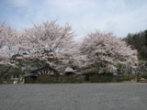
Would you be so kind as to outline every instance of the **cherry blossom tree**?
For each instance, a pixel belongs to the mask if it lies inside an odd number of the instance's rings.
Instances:
[[[15,53],[16,49],[16,46],[18,38],[18,32],[10,27],[11,26],[5,26],[4,24],[0,24],[0,57],[1,61],[0,59],[0,64],[8,65],[13,63],[11,61],[10,63],[10,59],[16,52]]]
[[[71,29],[71,28],[67,23],[65,26],[61,26],[59,25],[54,21],[50,22],[45,22],[39,25],[34,25],[33,28],[27,29],[25,29],[22,35],[19,40],[18,46],[17,46],[19,51],[19,55],[22,55],[16,58],[19,60],[35,62],[39,68],[41,67],[45,67],[45,66],[50,69],[57,70],[55,69],[60,62],[64,61],[63,56],[65,56],[65,52],[70,49],[73,49],[71,48],[74,43],[73,40],[74,34]]]
[[[122,41],[122,39],[115,36],[111,33],[107,33],[95,32],[96,33],[91,33],[85,38],[81,44],[80,49],[80,55],[82,64],[80,65],[83,67],[89,67],[106,68],[113,68],[113,69],[117,67],[117,65],[121,64],[122,65],[132,65],[136,64],[138,60],[137,56],[137,52],[136,50],[132,50],[126,43],[127,42]]]
[[[15,62],[12,58],[11,60],[14,50],[15,52],[15,45],[17,41],[18,40],[16,40],[18,36],[16,35],[18,35],[16,30],[12,29],[10,26],[6,26],[3,22],[3,24],[0,24],[0,69],[1,67],[0,72],[0,77],[4,75],[3,74],[7,72],[11,67],[15,67],[16,65],[15,66]]]

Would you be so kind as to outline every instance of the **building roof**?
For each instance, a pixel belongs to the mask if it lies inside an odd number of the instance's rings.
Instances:
[[[37,74],[31,73],[27,73],[22,76],[26,77],[37,76],[39,75]]]

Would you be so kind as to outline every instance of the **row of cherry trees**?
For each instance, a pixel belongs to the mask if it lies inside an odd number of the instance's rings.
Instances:
[[[110,68],[116,68],[118,64],[128,65],[133,65],[137,63],[137,52],[136,50],[132,50],[122,39],[114,36],[113,34],[109,33],[105,33],[97,32],[88,34],[86,38],[81,42],[76,42],[73,40],[75,36],[74,33],[69,25],[67,23],[64,27],[59,25],[54,21],[50,22],[45,22],[39,25],[35,25],[31,28],[22,30],[23,31],[18,31],[4,24],[0,24],[0,66],[11,67],[16,67],[16,69],[18,65],[28,65],[32,63],[36,64],[36,66],[41,67],[46,67],[50,69],[55,69],[53,70],[58,71],[56,67],[62,64],[65,64],[78,67],[81,68],[98,67],[103,68],[109,67]],[[1,75],[2,71],[0,71]]]

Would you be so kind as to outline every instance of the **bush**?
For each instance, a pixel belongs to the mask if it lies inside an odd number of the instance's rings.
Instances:
[[[84,81],[84,77],[82,76],[75,76],[77,75],[73,76],[75,75],[67,76],[58,76],[58,77],[46,75],[42,75],[38,76],[38,77],[35,82],[34,80],[34,83],[83,83]]]
[[[88,74],[84,74],[86,75],[82,75],[76,76],[78,75],[64,76],[58,76],[58,77],[47,75],[42,75],[38,76],[36,80],[34,80],[30,78],[26,79],[25,83],[79,83],[90,82],[94,83],[101,82],[120,82],[134,80],[136,79],[136,75],[123,75],[113,76],[113,74],[94,74],[90,75]],[[88,76],[88,80],[86,79]]]
[[[104,75],[102,74],[98,74],[90,76],[90,80],[88,81],[93,82],[112,82],[113,78],[113,75],[111,74]]]
[[[141,78],[147,79],[147,73],[143,73],[141,76]]]
[[[116,75],[118,76],[114,76],[113,79],[114,82],[121,82],[126,81],[135,80],[136,79],[136,75]]]
[[[0,84],[2,84],[2,80],[0,78]]]

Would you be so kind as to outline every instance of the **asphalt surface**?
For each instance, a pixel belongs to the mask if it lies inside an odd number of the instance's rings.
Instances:
[[[147,83],[105,83],[101,84],[99,83],[97,84],[26,84],[4,85],[0,85],[0,110],[147,110]]]

